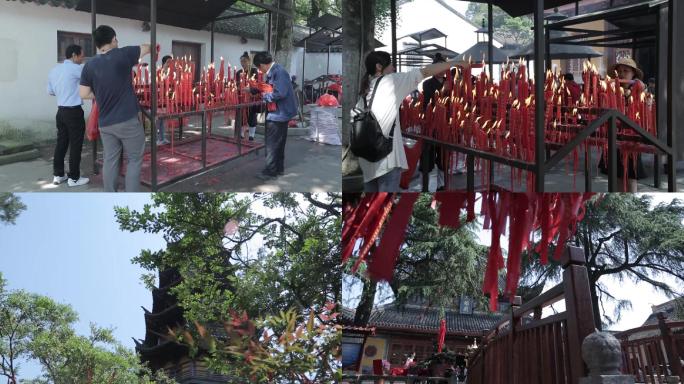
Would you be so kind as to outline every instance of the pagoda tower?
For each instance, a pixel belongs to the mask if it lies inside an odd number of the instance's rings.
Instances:
[[[201,349],[198,355],[191,359],[188,347],[167,338],[169,329],[178,329],[188,326],[184,313],[177,300],[170,290],[181,282],[182,278],[178,270],[174,268],[159,271],[159,284],[152,292],[153,299],[152,312],[143,307],[146,327],[145,340],[135,340],[137,350],[143,363],[147,363],[153,371],[164,370],[167,375],[175,380],[180,384],[212,384],[241,383],[245,381],[217,374],[208,370],[202,360],[204,355]]]

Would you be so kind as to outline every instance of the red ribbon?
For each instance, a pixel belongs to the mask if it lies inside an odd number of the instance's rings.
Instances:
[[[447,331],[446,325],[446,321],[445,319],[441,319],[440,321],[440,325],[438,337],[438,353],[441,353],[445,342],[446,331]]]
[[[400,247],[404,240],[407,228],[413,209],[413,207],[419,196],[419,193],[404,193],[395,207],[388,222],[379,245],[373,254],[368,266],[368,272],[371,278],[377,281],[379,280],[392,281],[394,268],[399,255]]]

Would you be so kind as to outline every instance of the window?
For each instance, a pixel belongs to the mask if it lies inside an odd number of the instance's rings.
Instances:
[[[390,349],[389,360],[392,365],[403,365],[405,362],[407,357],[415,353],[416,355],[414,361],[421,361],[429,357],[432,353],[434,349],[434,346],[432,342],[411,341],[406,341],[399,344],[392,344]]]
[[[61,63],[65,60],[65,51],[68,46],[74,44],[81,46],[85,55],[86,59],[92,57],[93,47],[92,34],[72,32],[57,31],[57,61]]]

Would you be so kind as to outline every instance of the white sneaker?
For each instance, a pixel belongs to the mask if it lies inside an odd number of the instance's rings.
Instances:
[[[67,183],[69,187],[73,187],[80,186],[87,184],[89,182],[89,178],[81,177],[77,180],[74,180],[70,178],[69,178]]]
[[[58,185],[66,181],[67,181],[68,177],[66,176],[58,177],[60,176],[54,176],[53,179],[53,183],[54,185]]]

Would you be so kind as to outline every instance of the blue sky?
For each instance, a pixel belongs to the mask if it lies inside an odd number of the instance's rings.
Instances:
[[[133,349],[134,344],[132,338],[144,338],[144,320],[141,306],[151,309],[151,296],[139,279],[144,271],[129,261],[145,248],[156,250],[164,248],[165,244],[161,236],[151,234],[122,232],[114,218],[114,206],[128,206],[137,210],[150,201],[150,194],[133,194],[74,193],[54,194],[31,193],[18,195],[27,207],[14,226],[0,225],[0,269],[8,283],[8,289],[21,289],[49,296],[59,302],[71,305],[79,313],[78,332],[85,335],[89,333],[89,323],[94,322],[100,326],[115,327],[114,336],[125,345]],[[26,365],[20,378],[33,377],[39,373],[36,366]]]

